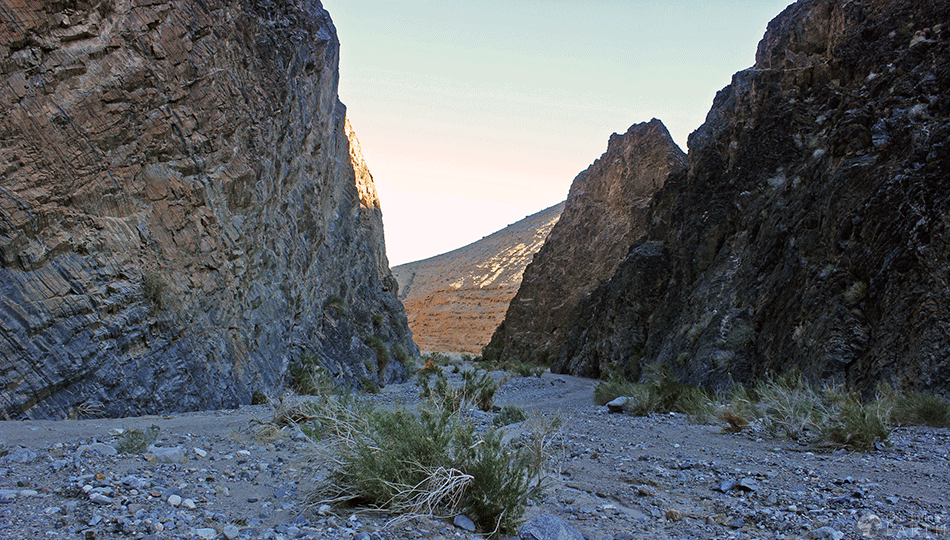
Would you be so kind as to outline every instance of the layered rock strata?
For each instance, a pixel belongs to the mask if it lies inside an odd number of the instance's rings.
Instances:
[[[673,141],[663,123],[653,118],[650,122],[632,125],[624,135],[615,134],[610,137],[606,152],[587,169],[574,178],[560,221],[554,226],[547,240],[525,271],[521,286],[508,308],[503,323],[498,327],[483,354],[488,358],[517,357],[523,360],[545,363],[570,330],[573,311],[580,301],[602,282],[612,275],[632,244],[646,232],[646,209],[651,197],[664,183],[669,175],[685,170],[686,157]]]
[[[758,48],[754,68],[735,74],[731,84],[718,94],[704,124],[689,137],[689,172],[674,174],[649,205],[648,233],[636,243],[610,280],[593,291],[572,316],[569,332],[554,354],[556,370],[596,376],[608,363],[622,366],[631,377],[637,377],[644,362],[658,362],[670,368],[684,381],[716,388],[794,369],[810,378],[840,380],[870,393],[877,381],[947,393],[950,388],[950,92],[950,4],[938,1],[799,1],[773,20]]]
[[[0,239],[0,391],[5,417],[113,416],[234,406],[251,400],[252,392],[277,392],[291,361],[305,354],[315,357],[342,382],[397,380],[406,375],[399,361],[384,362],[363,340],[374,335],[394,349],[415,350],[384,252],[379,202],[337,94],[339,45],[331,20],[317,0],[130,0],[68,1],[13,0],[0,9]]]
[[[422,350],[461,353],[479,353],[489,341],[493,332],[503,319],[510,302],[519,288],[525,268],[542,245],[561,215],[564,205],[560,203],[526,218],[465,247],[427,259],[393,267],[392,272],[399,285],[399,295],[404,304],[414,340]]]

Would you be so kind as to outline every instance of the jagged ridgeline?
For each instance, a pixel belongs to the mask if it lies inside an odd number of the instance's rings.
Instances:
[[[290,363],[304,356],[347,384],[401,380],[406,374],[401,362],[386,359],[398,352],[416,353],[385,254],[380,210],[373,183],[337,95],[339,44],[331,20],[318,1],[178,0],[144,2],[19,0],[5,3],[0,16],[0,163],[0,385],[2,416],[16,418],[96,414],[113,416],[234,406],[280,388]]]
[[[568,224],[591,221],[568,219],[571,202],[525,277],[521,288],[486,353],[543,357],[558,371],[595,377],[612,365],[637,378],[644,364],[658,362],[670,368],[682,381],[716,388],[794,369],[812,378],[838,379],[870,392],[877,381],[945,393],[950,392],[950,62],[950,4],[942,1],[798,1],[773,20],[759,46],[753,68],[735,74],[731,84],[718,93],[704,124],[689,137],[688,167],[670,172],[645,209],[645,232],[616,261],[616,268],[567,310],[530,309],[560,301],[529,294],[530,290],[556,289],[568,273],[590,265],[575,255]],[[584,174],[576,180],[571,193],[585,189],[576,183],[601,181]],[[592,220],[601,211],[597,205],[586,205]],[[559,261],[544,267],[545,258]]]

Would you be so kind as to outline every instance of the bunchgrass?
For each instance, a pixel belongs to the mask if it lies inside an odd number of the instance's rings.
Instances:
[[[120,437],[116,448],[121,452],[132,454],[140,454],[146,451],[151,443],[156,439],[160,429],[157,425],[152,425],[144,430],[135,428],[124,431]]]
[[[540,462],[528,449],[513,449],[503,445],[500,433],[493,430],[478,434],[473,423],[462,419],[458,412],[430,402],[416,412],[405,408],[383,409],[344,414],[337,410],[314,414],[320,417],[321,435],[333,434],[343,441],[337,468],[321,490],[322,502],[354,502],[385,509],[405,516],[424,515],[444,517],[464,513],[473,519],[482,532],[497,536],[514,532],[523,515],[528,499],[540,492]],[[340,418],[346,429],[333,429],[328,425]]]

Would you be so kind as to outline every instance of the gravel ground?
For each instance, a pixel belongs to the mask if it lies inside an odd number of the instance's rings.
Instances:
[[[498,405],[521,405],[532,418],[507,428],[508,437],[515,440],[534,426],[558,417],[562,422],[552,447],[546,496],[528,507],[527,518],[550,513],[564,520],[589,539],[705,538],[947,538],[950,515],[950,430],[904,427],[891,433],[892,446],[870,454],[808,447],[759,433],[725,434],[717,425],[696,425],[678,413],[640,417],[609,413],[591,402],[595,381],[547,373],[542,378],[509,378],[495,397]],[[273,408],[263,405],[233,410],[121,419],[7,422],[0,424],[0,538],[47,539],[175,538],[354,539],[481,538],[444,519],[421,518],[393,522],[394,516],[358,509],[341,509],[309,503],[308,496],[327,475],[327,455],[294,427],[261,435],[259,428],[273,418]],[[154,450],[139,455],[115,451],[122,430],[144,429],[154,425],[160,429]],[[418,400],[418,386],[408,383],[388,386],[381,394],[366,397],[381,405],[412,404]],[[470,416],[486,426],[494,415],[472,411]]]

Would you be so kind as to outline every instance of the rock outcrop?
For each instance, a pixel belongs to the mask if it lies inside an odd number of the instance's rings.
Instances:
[[[644,362],[662,362],[686,382],[716,387],[796,369],[809,378],[839,380],[869,392],[877,381],[932,391],[950,393],[950,42],[950,4],[940,1],[798,1],[770,23],[759,46],[754,67],[736,74],[731,84],[718,94],[704,124],[689,137],[689,172],[674,174],[650,202],[648,233],[636,243],[613,276],[580,304],[569,324],[570,332],[554,353],[555,370],[596,376],[606,363],[622,366],[630,377],[637,377]]]
[[[362,341],[374,335],[396,349],[415,350],[384,252],[379,202],[337,94],[339,45],[332,22],[318,0],[10,0],[0,10],[0,303],[0,390],[3,416],[15,418],[97,414],[113,416],[225,407],[249,402],[254,391],[269,392],[279,389],[289,362],[304,354],[314,356],[342,382],[399,380],[406,372],[398,361],[378,373],[376,353]]]
[[[526,218],[465,247],[427,259],[396,266],[391,270],[399,285],[399,297],[403,302],[415,342],[424,351],[464,353],[479,353],[488,342],[494,330],[501,322],[510,303],[521,283],[523,272],[543,243],[561,215],[565,203],[561,203]]]
[[[612,275],[632,244],[646,232],[646,208],[652,196],[664,183],[669,175],[685,170],[686,156],[675,144],[666,128],[658,119],[633,125],[624,135],[611,135],[605,154],[574,179],[560,221],[553,228],[546,242],[525,271],[521,286],[511,303],[502,323],[483,352],[486,358],[517,357],[524,361],[547,362],[551,352],[570,330],[572,312],[581,300],[602,282]]]

